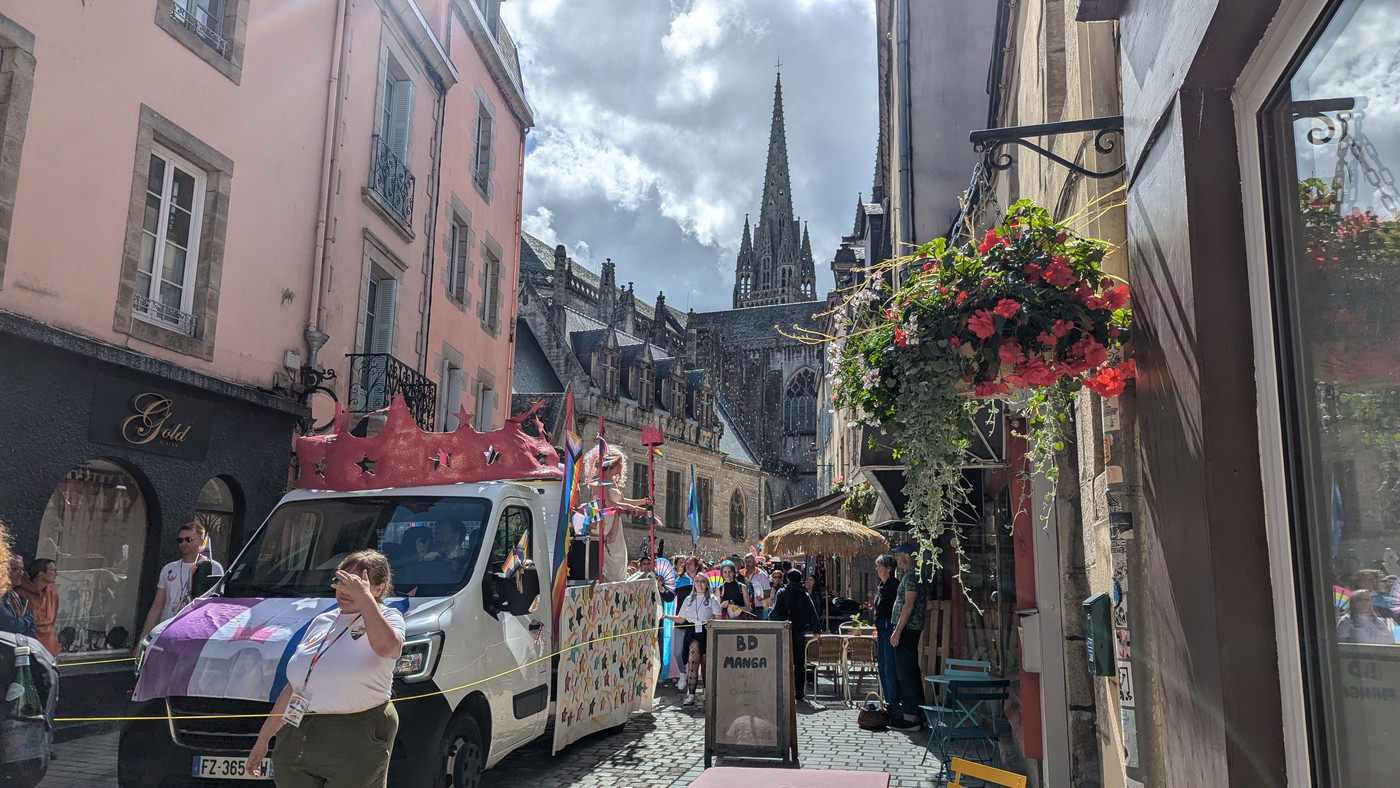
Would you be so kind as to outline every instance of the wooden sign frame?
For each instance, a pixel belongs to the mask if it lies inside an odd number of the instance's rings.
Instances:
[[[784,766],[799,767],[799,760],[792,662],[793,658],[790,623],[785,621],[716,621],[706,624],[707,633],[704,761],[706,769],[719,757],[781,760]]]

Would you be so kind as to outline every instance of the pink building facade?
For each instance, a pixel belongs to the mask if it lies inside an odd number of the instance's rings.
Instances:
[[[209,527],[214,558],[228,563],[287,485],[292,436],[325,420],[336,402],[356,412],[371,413],[402,392],[425,427],[451,427],[461,406],[484,427],[503,423],[510,385],[524,136],[532,122],[512,41],[499,20],[499,0],[335,0],[307,3],[240,0],[137,0],[119,3],[0,3],[0,512],[21,555],[59,561],[61,659],[88,661],[131,648],[180,524],[196,518]],[[97,679],[91,692],[65,690],[65,701],[97,706],[120,697],[123,682]]]

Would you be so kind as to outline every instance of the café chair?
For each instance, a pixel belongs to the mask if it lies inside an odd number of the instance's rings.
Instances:
[[[989,784],[1009,788],[1027,788],[1027,777],[1010,772],[958,758],[953,758],[949,767],[954,777],[953,781],[948,783],[949,788],[962,788],[964,784],[961,778],[966,777],[978,779],[985,785]]]
[[[877,691],[881,690],[878,675],[878,650],[877,639],[872,636],[854,636],[847,639],[843,681],[846,701],[850,702],[852,698],[852,690],[851,686],[852,674],[856,673],[856,694],[858,695],[863,686],[863,682],[867,676],[874,676]],[[881,691],[881,700],[885,700]]]
[[[812,693],[816,695],[820,677],[824,674],[830,678],[833,684],[833,696],[838,692],[838,685],[843,677],[846,638],[818,635],[807,642],[805,653],[809,672],[812,677]]]
[[[982,760],[990,760],[999,739],[999,727],[1003,706],[1009,695],[1009,681],[1005,679],[972,679],[952,681],[948,684],[943,705],[921,707],[931,728],[922,764],[933,744],[938,742],[940,763],[947,764],[949,760],[949,747],[954,742],[976,743],[986,748],[987,756]]]

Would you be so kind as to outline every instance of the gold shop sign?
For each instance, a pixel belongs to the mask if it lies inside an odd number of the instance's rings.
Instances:
[[[96,379],[89,432],[90,439],[97,442],[189,459],[202,460],[207,452],[212,408],[207,402],[153,387],[144,383],[114,377],[100,376]]]

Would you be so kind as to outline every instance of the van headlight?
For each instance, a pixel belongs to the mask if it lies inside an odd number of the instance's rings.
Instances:
[[[439,631],[406,638],[402,646],[401,654],[395,666],[394,675],[397,679],[410,683],[426,680],[432,677],[440,654],[443,640],[443,633]]]

